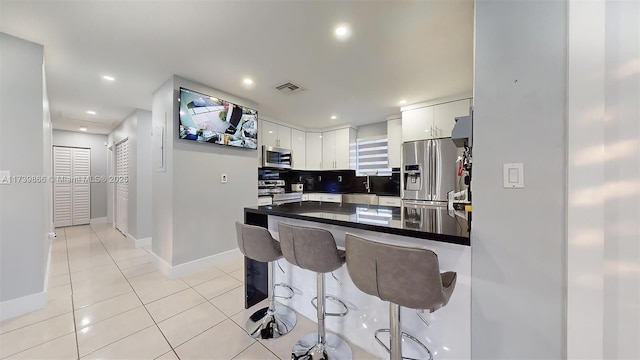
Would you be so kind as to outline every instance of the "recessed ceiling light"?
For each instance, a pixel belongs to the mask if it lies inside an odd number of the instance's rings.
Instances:
[[[103,75],[102,77],[104,80],[111,81],[115,81],[115,78],[111,76],[107,75]]]
[[[337,27],[336,27],[334,32],[336,37],[339,39],[343,40],[347,38],[351,35],[351,30],[348,25],[341,25]]]
[[[333,120],[337,119],[337,116],[333,115],[331,117],[332,121]]]
[[[244,78],[243,81],[244,84],[249,85],[253,84],[253,80],[249,78]]]
[[[92,110],[88,110],[87,112],[86,110],[86,113],[92,115],[96,115],[96,112]]]
[[[403,99],[404,100],[400,100],[399,103],[401,105],[408,103],[407,102],[407,101]]]
[[[86,127],[82,127],[78,129],[80,130],[78,131],[86,132],[87,130],[87,128]]]

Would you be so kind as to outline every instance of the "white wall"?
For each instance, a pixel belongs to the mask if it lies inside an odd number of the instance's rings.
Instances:
[[[128,185],[128,235],[137,240],[151,238],[151,166],[151,112],[143,110],[136,110],[108,135],[108,143],[111,148],[108,152],[110,175],[115,175],[115,145],[127,138],[129,152],[128,163],[129,180]],[[108,207],[109,211],[108,218],[109,222],[113,223],[114,195],[115,183],[108,186]]]
[[[153,134],[152,165],[152,252],[170,266],[173,258],[173,242],[174,206],[173,201],[174,197],[173,190],[174,179],[173,174],[174,170],[173,163],[173,133],[175,129],[174,120],[174,103],[176,99],[174,87],[174,77],[168,80],[153,94],[152,107],[152,130]]]
[[[604,310],[603,305],[604,215],[602,197],[590,196],[586,200],[585,193],[602,187],[604,179],[603,165],[595,165],[604,158],[604,123],[605,113],[604,80],[605,1],[573,1],[569,1],[568,95],[568,159],[567,184],[568,188],[567,247],[567,358],[579,360],[586,359],[598,359],[603,357],[603,330]],[[591,202],[586,207],[584,200]]]
[[[640,245],[640,118],[640,3],[634,2],[602,1],[570,1],[569,6],[568,149],[568,265],[567,357],[571,359],[640,359]]]
[[[107,173],[107,149],[105,145],[108,136],[99,134],[92,134],[80,132],[75,132],[63,130],[53,130],[53,146],[60,146],[90,148],[91,156],[91,165],[90,174],[92,178],[103,177],[106,179]],[[107,217],[107,182],[98,181],[90,183],[91,207],[91,219]]]
[[[566,4],[561,2],[511,1],[476,1],[474,106],[475,110],[474,139],[472,259],[472,359],[559,359],[564,357],[565,320],[564,308],[565,250],[565,146]],[[524,189],[503,189],[503,163],[524,163]]]
[[[605,103],[604,141],[605,147],[604,186],[599,189],[604,201],[604,305],[604,341],[603,346],[604,358],[629,359],[640,359],[640,133],[640,1],[606,1],[605,42]]]
[[[137,239],[151,238],[152,234],[152,126],[151,111],[137,110],[137,135],[138,140],[137,151],[137,190],[136,229],[137,233],[135,235]]]
[[[387,135],[387,121],[376,123],[360,126],[357,129],[357,139],[364,139],[378,137]]]
[[[50,131],[49,116],[44,112],[48,106],[44,80],[42,46],[6,34],[0,33],[0,140],[0,170],[10,170],[12,176],[50,176],[50,166],[44,163],[52,159],[44,159],[48,152],[44,147],[50,144]],[[16,182],[9,185],[0,185],[0,320],[45,306],[46,296],[44,292],[45,275],[49,244],[46,233],[51,231],[51,211],[47,211],[50,198],[50,182],[36,183]]]
[[[243,207],[255,205],[257,194],[257,172],[259,151],[221,146],[214,144],[202,144],[179,139],[177,132],[177,102],[180,86],[256,109],[255,103],[179,77],[173,77],[154,93],[152,117],[154,136],[164,124],[166,115],[167,155],[166,172],[156,171],[159,155],[158,144],[154,143],[153,158],[154,163],[153,180],[153,252],[169,264],[174,266],[224,253],[237,248],[234,221],[243,221]],[[228,174],[228,183],[222,184],[219,179],[222,173]]]

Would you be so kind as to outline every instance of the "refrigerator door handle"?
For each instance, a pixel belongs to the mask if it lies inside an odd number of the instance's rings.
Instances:
[[[441,156],[440,141],[433,141],[433,158],[432,162],[433,170],[432,186],[431,193],[431,199],[439,201],[442,200],[439,196],[439,192],[441,184],[442,175],[441,162]]]
[[[432,200],[431,195],[432,182],[433,180],[432,169],[433,161],[432,146],[433,140],[427,140],[425,144],[424,153],[424,160],[427,164],[422,175],[424,176],[425,191],[424,192],[426,200]]]

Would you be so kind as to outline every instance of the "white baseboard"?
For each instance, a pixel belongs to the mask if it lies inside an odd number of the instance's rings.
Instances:
[[[154,264],[163,274],[169,278],[170,278],[171,268],[172,266],[162,258],[160,257],[152,251],[150,251],[151,259]]]
[[[146,246],[151,246],[152,244],[152,238],[150,237],[139,239],[134,238],[131,234],[125,234],[127,238],[132,241],[135,248],[140,248]]]
[[[166,275],[168,278],[173,279],[185,276],[220,264],[238,257],[243,256],[239,249],[238,248],[221,253],[216,254],[181,264],[175,265],[171,265],[151,251],[152,260],[162,273]]]
[[[1,321],[31,312],[45,307],[47,303],[47,292],[41,292],[6,301],[0,302],[0,321]]]
[[[49,244],[49,248],[46,266],[44,281],[43,290],[46,293],[48,286],[49,277],[51,260],[53,243],[54,238],[48,238],[48,236],[47,235],[47,240]]]
[[[107,217],[100,217],[98,218],[91,218],[90,221],[90,225],[103,224],[107,224]]]

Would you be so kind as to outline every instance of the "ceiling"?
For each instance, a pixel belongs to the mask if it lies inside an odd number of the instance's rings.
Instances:
[[[107,133],[136,109],[151,109],[152,93],[174,74],[258,103],[260,115],[306,129],[319,129],[348,124],[356,126],[383,121],[387,116],[399,113],[399,100],[405,99],[408,104],[471,92],[473,73],[473,1],[187,1],[14,1],[0,0],[0,31],[44,45],[48,92],[54,128],[77,131],[79,127],[87,127],[89,132]],[[288,95],[278,92],[275,87],[288,81],[301,85],[306,91]],[[338,24],[349,24],[353,34],[346,40],[336,39],[334,30]],[[243,84],[245,76],[254,80],[251,86]],[[115,77],[113,82],[102,79],[103,74]],[[88,110],[96,111],[95,115],[86,114]]]

